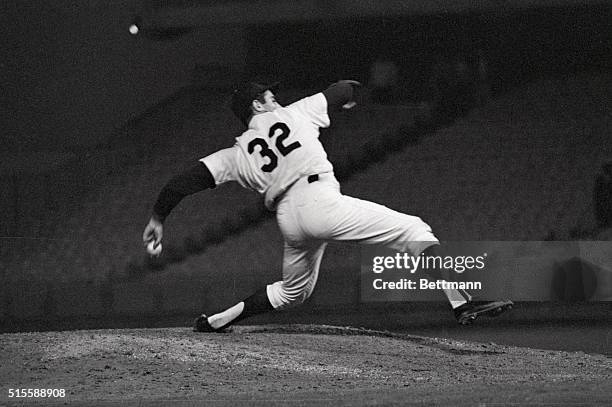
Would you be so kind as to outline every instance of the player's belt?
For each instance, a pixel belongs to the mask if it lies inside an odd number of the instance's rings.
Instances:
[[[318,174],[314,174],[307,177],[307,179],[308,183],[312,183],[317,181],[319,180],[319,176]]]

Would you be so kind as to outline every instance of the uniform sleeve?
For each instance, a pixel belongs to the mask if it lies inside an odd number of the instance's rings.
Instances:
[[[200,162],[178,174],[168,181],[159,194],[153,209],[153,216],[163,222],[170,213],[180,202],[184,197],[209,188],[214,188],[216,184],[208,168]]]
[[[234,181],[237,179],[235,173],[237,168],[236,155],[237,155],[236,146],[234,147],[223,149],[201,159],[199,160],[208,168],[214,179],[216,185],[218,185],[230,181]]]
[[[324,128],[329,127],[330,121],[328,114],[327,101],[323,93],[317,93],[317,94],[304,98],[288,106],[287,108],[298,112],[309,119],[316,126]]]

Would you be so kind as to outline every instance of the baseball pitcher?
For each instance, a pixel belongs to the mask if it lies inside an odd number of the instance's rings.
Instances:
[[[248,127],[231,148],[223,149],[203,158],[190,169],[172,178],[162,189],[154,206],[152,215],[143,233],[143,245],[155,248],[162,243],[163,223],[174,207],[186,196],[232,180],[263,195],[267,209],[276,212],[276,219],[284,239],[282,279],[265,286],[249,297],[228,309],[210,316],[202,314],[194,321],[194,331],[218,332],[238,321],[253,315],[300,304],[312,294],[317,281],[321,260],[328,241],[348,241],[366,244],[377,244],[416,256],[420,254],[439,256],[439,242],[429,226],[418,217],[401,213],[375,203],[343,195],[325,151],[319,139],[319,129],[330,126],[330,111],[354,106],[353,93],[359,82],[351,80],[341,80],[323,91],[284,107],[277,102],[274,94],[277,84],[246,82],[236,89],[232,95],[231,110]],[[444,290],[459,323],[468,324],[480,315],[494,316],[511,307],[511,301],[475,303],[464,290]]]

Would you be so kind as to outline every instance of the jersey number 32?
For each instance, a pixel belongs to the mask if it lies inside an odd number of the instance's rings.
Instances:
[[[284,157],[297,148],[301,147],[300,143],[296,141],[287,145],[283,143],[290,136],[290,128],[284,123],[278,122],[271,126],[268,135],[270,142],[274,142],[274,144],[279,153]],[[268,158],[269,162],[261,167],[262,172],[271,172],[278,166],[278,156],[270,147],[270,146],[266,140],[262,138],[255,138],[248,143],[248,153],[253,154],[256,146],[260,146],[259,153],[263,158]],[[280,133],[274,141],[274,138],[280,130]]]

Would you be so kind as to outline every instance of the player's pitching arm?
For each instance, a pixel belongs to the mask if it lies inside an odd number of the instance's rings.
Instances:
[[[214,179],[209,169],[204,163],[200,161],[192,167],[173,177],[162,189],[153,208],[153,213],[143,232],[143,243],[149,253],[153,255],[158,255],[157,247],[161,244],[163,236],[163,223],[172,210],[184,197],[209,188],[214,188],[216,184]]]

